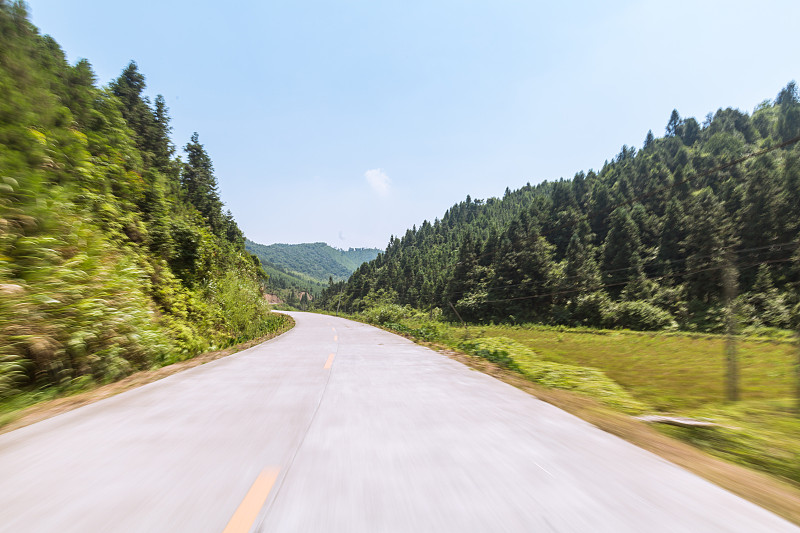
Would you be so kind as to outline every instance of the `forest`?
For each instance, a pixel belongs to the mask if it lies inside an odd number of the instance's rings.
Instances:
[[[627,146],[598,170],[578,171],[571,180],[546,181],[512,191],[507,188],[503,197],[458,202],[441,217],[392,237],[384,253],[358,268],[347,281],[331,283],[317,303],[324,307],[360,311],[376,302],[398,303],[424,310],[440,309],[449,319],[478,323],[538,322],[543,324],[652,330],[667,329],[716,332],[730,328],[732,319],[739,328],[791,328],[800,324],[800,253],[797,246],[800,227],[800,100],[795,82],[790,82],[772,99],[764,100],[750,113],[728,107],[707,115],[702,122],[673,110],[661,138],[648,131],[641,149]]]
[[[170,119],[164,97],[147,98],[145,78],[133,61],[107,86],[101,88],[87,59],[69,65],[59,45],[31,24],[24,3],[0,0],[0,273],[0,399],[37,388],[52,387],[67,391],[117,379],[134,371],[167,364],[202,352],[261,336],[282,327],[284,318],[268,314],[261,287],[266,277],[257,259],[245,251],[244,237],[230,212],[224,210],[211,158],[196,133],[178,150],[171,138]]]
[[[381,250],[368,248],[351,248],[343,250],[332,247],[323,242],[296,244],[280,244],[264,245],[246,240],[245,245],[247,250],[258,257],[264,267],[274,267],[288,273],[311,279],[318,282],[326,283],[331,277],[336,280],[344,279],[350,276],[355,269],[365,262],[376,258]]]

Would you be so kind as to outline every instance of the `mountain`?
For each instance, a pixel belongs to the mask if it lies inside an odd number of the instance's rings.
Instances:
[[[342,299],[342,307],[359,310],[369,302],[391,301],[423,308],[438,307],[455,320],[454,308],[464,320],[513,322],[532,321],[555,324],[656,329],[667,327],[707,331],[723,331],[730,309],[741,326],[795,328],[800,322],[800,106],[797,85],[792,81],[772,100],[764,100],[751,114],[737,109],[719,109],[700,123],[673,110],[662,138],[648,132],[642,149],[625,146],[598,171],[577,172],[572,180],[548,181],[505,193],[503,197],[458,202],[439,220],[427,221],[392,240],[386,250],[374,260],[359,267],[346,283],[341,282],[322,293],[316,304],[324,306]]]
[[[209,349],[260,336],[279,327],[283,319],[269,313],[260,288],[265,275],[257,260],[245,250],[244,238],[230,211],[224,212],[211,159],[196,134],[183,146],[184,161],[176,157],[165,99],[159,96],[153,101],[143,95],[145,78],[132,61],[109,86],[101,89],[87,59],[70,66],[58,44],[50,36],[42,36],[29,21],[24,3],[0,1],[0,299],[0,398],[47,386],[69,392],[93,382],[108,382],[136,370],[162,365]]]
[[[299,244],[281,244],[263,245],[246,240],[245,245],[247,250],[259,258],[266,269],[271,268],[300,280],[322,283],[326,285],[331,277],[336,281],[348,278],[363,262],[374,260],[381,251],[377,249],[365,248],[352,248],[345,250],[334,248],[322,242]]]

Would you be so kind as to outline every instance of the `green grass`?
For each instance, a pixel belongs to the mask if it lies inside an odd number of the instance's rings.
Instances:
[[[711,335],[692,335],[600,330],[591,331],[538,327],[514,327],[489,326],[469,330],[474,334],[489,336],[504,336],[517,341],[538,353],[545,360],[598,368],[629,391],[638,399],[661,411],[685,411],[725,401],[724,337]],[[741,396],[743,400],[767,400],[791,397],[794,390],[793,373],[798,349],[794,343],[780,340],[748,339],[739,339],[738,348],[741,382]]]
[[[666,426],[661,428],[663,432],[691,443],[717,456],[773,474],[796,483],[800,483],[800,420],[795,411],[795,401],[788,399],[778,400],[748,400],[726,405],[711,405],[692,411],[692,415],[712,419],[721,426],[710,429],[691,429]]]
[[[458,344],[459,348],[472,355],[478,356],[520,373],[527,378],[546,387],[573,391],[593,397],[605,404],[628,413],[638,414],[645,410],[645,406],[633,399],[629,393],[599,370],[571,364],[543,360],[537,353],[521,344],[506,337],[484,337],[477,339],[468,339]]]

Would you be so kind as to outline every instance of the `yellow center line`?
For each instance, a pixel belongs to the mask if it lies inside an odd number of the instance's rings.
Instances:
[[[338,335],[334,335],[334,342],[338,342]]]
[[[270,492],[278,476],[279,469],[275,468],[268,468],[263,470],[253,484],[242,502],[222,533],[247,533],[251,528]]]
[[[332,365],[335,355],[334,353],[331,353],[328,358],[325,364],[324,368],[326,369],[330,369]]]
[[[336,331],[335,327],[333,327],[331,328],[334,333],[336,332]]]

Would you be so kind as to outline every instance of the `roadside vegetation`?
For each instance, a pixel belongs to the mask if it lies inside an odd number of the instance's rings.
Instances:
[[[765,331],[769,336],[751,334],[737,338],[740,361],[741,399],[737,403],[726,400],[725,350],[726,336],[672,332],[646,332],[536,325],[461,325],[447,321],[438,308],[425,312],[385,301],[377,301],[354,317],[424,342],[459,351],[494,363],[546,388],[564,390],[594,399],[608,408],[627,415],[665,415],[689,418],[715,424],[707,427],[679,427],[656,423],[658,430],[724,459],[765,472],[800,487],[800,422],[795,395],[797,346],[790,332]]]
[[[213,163],[196,133],[186,141],[180,157],[172,140],[168,109],[161,95],[152,100],[145,95],[145,78],[133,61],[107,87],[98,87],[90,63],[83,59],[71,66],[57,43],[30,24],[24,2],[0,1],[0,230],[0,411],[8,411],[38,401],[116,381],[136,371],[152,369],[278,331],[286,325],[286,318],[270,313],[261,289],[267,279],[257,259],[245,251],[243,234],[220,200]]]

